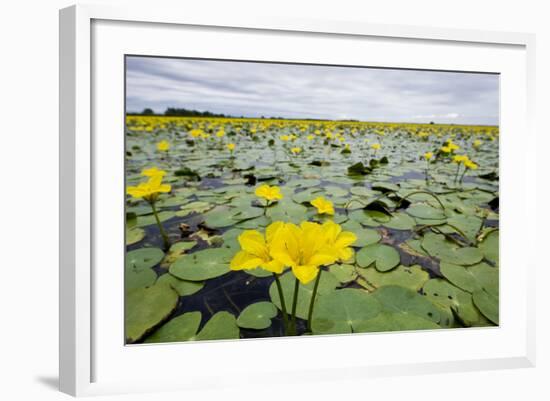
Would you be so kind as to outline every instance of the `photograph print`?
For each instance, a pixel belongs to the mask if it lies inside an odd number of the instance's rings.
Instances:
[[[324,65],[139,56],[126,55],[125,62],[125,309],[125,343],[140,344],[281,337],[490,327],[499,325],[499,74]]]

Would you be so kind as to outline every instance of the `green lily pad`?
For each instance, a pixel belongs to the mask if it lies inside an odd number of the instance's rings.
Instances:
[[[161,249],[157,248],[146,247],[127,252],[125,262],[127,272],[129,269],[140,270],[151,268],[158,264],[164,258],[164,253]]]
[[[362,247],[373,244],[377,243],[381,238],[381,236],[377,230],[364,228],[358,223],[353,221],[349,221],[341,226],[344,231],[351,231],[357,236],[357,240],[351,245],[354,247]]]
[[[402,331],[439,329],[442,327],[432,321],[428,320],[416,315],[407,313],[406,314],[389,312],[383,311],[373,318],[363,321],[355,327],[355,332],[381,332]]]
[[[131,229],[126,230],[126,245],[131,245],[136,243],[142,240],[145,236],[145,231],[141,228],[136,227]]]
[[[197,334],[202,317],[200,312],[189,312],[172,319],[157,330],[150,336],[146,339],[145,343],[155,343],[178,342],[201,340],[239,339],[239,330],[236,324],[236,319],[231,313],[221,311],[215,314],[205,325],[201,331]]]
[[[498,265],[499,263],[499,230],[491,231],[478,246],[481,251],[486,259]]]
[[[475,326],[480,320],[480,313],[473,303],[471,294],[461,289],[442,279],[430,279],[424,286],[422,290],[426,297],[435,304],[446,310],[449,314],[456,313],[465,326]]]
[[[400,256],[397,250],[388,245],[382,244],[372,244],[374,245],[369,245],[361,249],[356,255],[356,260],[359,266],[365,268],[374,263],[377,270],[384,272],[388,271],[396,267],[400,262]]]
[[[358,269],[359,275],[364,279],[368,289],[371,291],[384,286],[395,285],[407,288],[418,292],[429,278],[429,273],[417,265],[411,266],[410,267],[401,265],[396,268],[388,272],[381,273],[377,270],[372,268],[362,269]]]
[[[141,339],[167,318],[175,310],[178,300],[178,295],[174,290],[166,286],[160,285],[155,285],[148,288],[137,288],[126,292],[125,305],[125,330],[127,342],[132,343]]]
[[[416,221],[413,218],[406,214],[401,212],[398,212],[393,214],[388,222],[383,223],[384,226],[390,228],[400,230],[411,230],[416,225]]]
[[[157,222],[153,214],[150,215],[138,216],[136,226],[139,227],[143,227],[155,224],[157,224]],[[174,217],[175,213],[172,211],[162,211],[158,213],[158,215],[159,221],[162,223]]]
[[[162,261],[161,267],[167,268],[174,262],[183,255],[189,250],[193,248],[197,243],[196,241],[183,241],[172,244],[167,254]]]
[[[461,247],[455,243],[445,238],[443,235],[431,233],[427,233],[422,240],[422,248],[432,256],[438,259],[442,262],[446,262],[461,265],[471,265],[482,261],[483,255],[478,248],[472,247]]]
[[[414,217],[423,219],[434,220],[443,220],[446,218],[446,214],[442,209],[433,207],[426,204],[411,204],[406,210],[407,213]]]
[[[438,324],[441,320],[439,310],[430,300],[413,290],[395,285],[389,285],[383,286],[376,290],[372,295],[382,305],[382,311],[403,314],[414,315]]]
[[[231,249],[221,248],[210,248],[182,256],[171,265],[169,269],[170,273],[182,280],[197,281],[201,281],[213,278],[218,277],[229,272],[229,264],[234,254]]]
[[[476,242],[476,237],[482,226],[483,220],[478,217],[474,216],[461,215],[457,215],[452,217],[447,220],[447,224],[452,232],[454,227],[460,229],[459,234],[463,232],[467,239],[472,242]]]
[[[237,325],[242,328],[255,329],[259,330],[268,328],[271,324],[271,319],[277,316],[278,311],[276,306],[270,302],[258,302],[248,306],[242,311],[237,319]]]
[[[497,325],[499,324],[499,298],[483,289],[479,289],[473,292],[473,301],[474,303],[484,316]]]
[[[180,210],[175,213],[178,217],[184,217],[192,213],[201,213],[205,212],[209,210],[214,206],[209,203],[201,201],[194,201],[180,206]]]
[[[169,273],[165,273],[159,277],[156,283],[158,285],[167,285],[174,289],[178,294],[180,296],[188,296],[193,294],[199,291],[204,287],[204,283],[200,282],[181,280]]]
[[[356,289],[343,289],[334,291],[320,298],[314,310],[311,325],[314,334],[334,334],[351,333],[356,332],[358,327],[366,321],[374,317],[380,313],[381,307],[379,303],[375,298],[364,291]]]
[[[354,266],[349,264],[335,264],[328,267],[329,272],[333,274],[339,282],[343,284],[351,282],[357,278],[357,273]]]
[[[314,285],[314,280],[306,285],[300,284],[299,289],[296,316],[302,319],[307,319]],[[325,295],[333,291],[340,284],[337,278],[329,272],[323,272],[319,282],[315,305]],[[290,313],[293,301],[295,278],[291,271],[279,276],[287,310]],[[281,310],[281,304],[276,284],[274,280],[269,289],[269,294],[272,302]]]

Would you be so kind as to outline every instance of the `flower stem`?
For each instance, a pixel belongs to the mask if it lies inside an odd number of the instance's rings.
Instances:
[[[153,214],[157,223],[161,235],[163,240],[164,248],[167,250],[170,246],[170,242],[166,233],[163,226],[162,225],[158,216],[158,213],[154,202],[153,200],[150,204],[152,208]]]
[[[279,277],[276,273],[272,273],[275,279],[276,284],[281,305],[281,307],[283,318],[283,323],[285,334],[286,335],[288,335],[288,316],[286,308],[286,305]]]
[[[314,307],[314,305],[319,284],[322,271],[322,269],[319,269],[314,285],[309,307],[307,323],[307,330],[312,333],[312,318]]]
[[[457,163],[457,169],[455,174],[454,183],[457,183],[458,176],[460,168],[460,163]]]
[[[297,335],[296,318],[296,311],[298,298],[299,286],[299,280],[296,278],[295,280],[294,293],[292,309],[291,316],[292,322],[291,327],[292,325],[292,335]]]

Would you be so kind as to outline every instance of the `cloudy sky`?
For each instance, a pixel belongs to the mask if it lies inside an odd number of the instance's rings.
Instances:
[[[481,74],[360,68],[199,60],[140,57],[127,57],[127,69],[126,108],[128,112],[142,111],[146,107],[162,114],[168,106],[220,113],[237,116],[261,117],[279,116],[289,118],[352,119],[368,121],[424,122],[497,125],[499,118],[499,84],[497,75]]]

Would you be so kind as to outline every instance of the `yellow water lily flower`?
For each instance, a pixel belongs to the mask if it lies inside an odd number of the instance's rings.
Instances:
[[[241,249],[233,258],[230,263],[230,270],[245,270],[254,269],[259,267],[268,271],[279,274],[283,272],[284,268],[284,264],[277,260],[273,259],[270,253],[270,248],[271,244],[281,233],[285,223],[279,221],[271,224],[267,227],[265,237],[259,232],[255,230],[245,230],[238,238]]]
[[[294,275],[302,284],[306,284],[312,281],[317,276],[320,266],[334,263],[338,259],[338,255],[334,248],[327,245],[327,237],[320,224],[306,221],[301,223],[299,227],[292,223],[286,223],[282,229],[281,233],[271,242],[270,253],[274,259],[291,268]]]
[[[289,150],[294,154],[298,154],[302,152],[302,149],[299,147],[294,147]]]
[[[371,148],[375,150],[379,150],[381,147],[381,145],[379,143],[375,143],[371,145]]]
[[[283,199],[283,195],[281,194],[280,189],[278,186],[270,186],[266,184],[259,186],[255,191],[255,195],[261,198],[263,198],[269,201],[274,201]]]
[[[234,151],[234,150],[236,146],[234,143],[230,143],[226,145],[227,149],[231,151],[231,152]]]
[[[144,199],[150,202],[154,202],[156,199],[159,193],[167,193],[171,191],[171,184],[162,184],[163,175],[156,175],[150,177],[148,181],[140,183],[136,186],[128,186],[126,193],[137,199]]]
[[[280,139],[280,140],[284,141],[288,141],[292,138],[288,135],[283,135],[279,137]]]
[[[354,252],[351,246],[357,239],[357,237],[352,231],[342,231],[342,227],[332,221],[327,221],[322,226],[328,246],[337,254],[339,261],[343,262],[352,258]]]
[[[223,129],[221,130],[219,130],[216,134],[217,137],[220,138],[224,137],[225,135],[225,133]]]
[[[157,167],[153,167],[151,168],[142,170],[141,175],[149,177],[159,176],[163,177],[166,175],[166,171],[157,168]]]
[[[451,148],[447,146],[444,146],[439,149],[444,153],[449,153],[451,152]]]
[[[482,145],[482,141],[478,139],[473,142],[473,147],[477,149],[478,148]]]
[[[459,164],[464,163],[469,160],[468,156],[466,155],[455,155],[453,158],[453,162]]]
[[[323,214],[334,215],[334,210],[333,203],[330,201],[321,196],[317,197],[317,198],[310,202],[313,206],[317,208],[318,215],[319,214]]]
[[[163,141],[158,142],[156,146],[157,146],[157,150],[162,151],[168,151],[170,147],[170,143],[166,140],[161,140]]]
[[[310,141],[314,139],[316,137],[313,135],[308,135],[307,138],[308,141]]]
[[[424,154],[424,158],[429,161],[429,160],[433,158],[433,153],[431,152],[427,152]]]
[[[204,132],[200,129],[194,129],[189,132],[192,137],[195,138],[196,138],[202,135],[203,133]]]
[[[470,160],[466,160],[464,163],[464,166],[469,169],[474,170],[476,170],[478,167],[478,165],[474,162]]]

